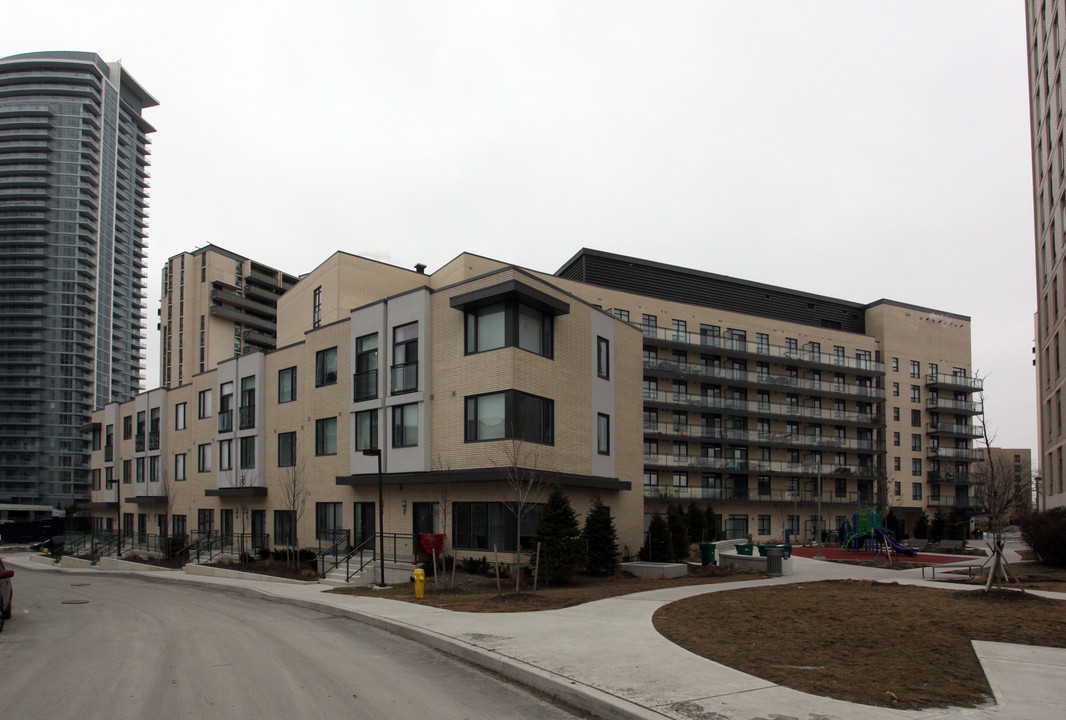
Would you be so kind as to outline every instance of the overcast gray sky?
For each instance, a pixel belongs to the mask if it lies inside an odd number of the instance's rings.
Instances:
[[[464,250],[551,272],[585,246],[866,303],[883,297],[972,316],[974,368],[986,376],[986,405],[1001,446],[1035,447],[1037,439],[1032,354],[1035,297],[1024,17],[1022,3],[1001,0],[785,2],[355,2],[57,0],[5,3],[0,20],[0,54],[60,49],[97,51],[107,61],[119,60],[161,103],[145,115],[157,128],[153,141],[149,270],[149,387],[156,386],[158,349],[155,321],[161,264],[172,255],[210,242],[296,274],[309,271],[338,248],[408,267],[422,261],[432,271]]]

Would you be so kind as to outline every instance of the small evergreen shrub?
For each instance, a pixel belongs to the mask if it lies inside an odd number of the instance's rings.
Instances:
[[[1034,553],[1041,564],[1057,567],[1066,567],[1066,509],[1061,507],[1041,512],[1027,514],[1020,520],[1020,528],[1023,539]]]

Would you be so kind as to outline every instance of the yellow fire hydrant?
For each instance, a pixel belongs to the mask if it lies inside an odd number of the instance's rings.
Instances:
[[[425,591],[425,573],[423,569],[419,568],[413,572],[415,591],[415,599],[424,599]]]

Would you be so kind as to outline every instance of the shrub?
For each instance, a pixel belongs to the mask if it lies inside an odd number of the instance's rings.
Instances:
[[[540,543],[540,566],[547,580],[559,582],[567,582],[584,563],[583,550],[577,518],[568,498],[557,485],[551,491],[544,505],[536,526],[536,541]]]
[[[926,514],[922,512],[917,519],[913,527],[913,537],[921,539],[929,539],[929,520]]]
[[[608,507],[604,505],[601,499],[597,496],[587,514],[582,534],[586,546],[587,572],[591,575],[604,575],[613,572],[620,556],[617,543],[617,533]]]
[[[670,548],[670,535],[666,520],[659,513],[652,517],[647,534],[647,540],[639,555],[642,560],[653,562],[668,562],[672,560]]]
[[[687,558],[690,545],[685,514],[677,505],[670,505],[667,511],[667,523],[669,531],[671,552],[668,561],[679,562]]]
[[[1026,514],[1020,521],[1021,534],[1023,539],[1034,553],[1041,564],[1058,567],[1066,567],[1066,508],[1056,508],[1042,512]]]
[[[267,560],[271,558],[272,552],[267,548],[261,548],[256,552],[260,560]]]
[[[704,512],[693,503],[690,503],[685,514],[685,518],[689,540],[694,543],[701,543],[709,540],[707,518]]]
[[[942,510],[938,509],[935,513],[929,527],[929,533],[928,540],[932,543],[938,542],[946,537],[945,532],[947,523],[947,519]]]
[[[469,574],[485,576],[486,577],[494,577],[494,569],[485,556],[479,558],[470,557],[464,558],[459,562],[459,569]]]

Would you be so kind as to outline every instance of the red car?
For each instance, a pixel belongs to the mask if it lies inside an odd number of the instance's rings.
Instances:
[[[13,570],[6,569],[1,559],[0,561],[0,632],[2,632],[5,620],[11,618],[12,608],[12,586],[11,579],[14,574]]]

